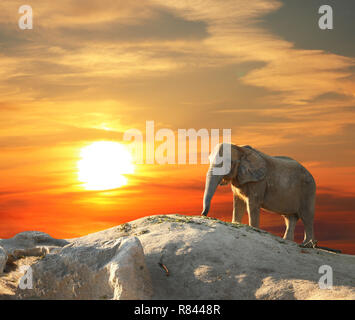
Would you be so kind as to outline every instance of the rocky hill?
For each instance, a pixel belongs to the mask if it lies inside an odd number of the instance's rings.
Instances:
[[[119,226],[78,238],[62,240],[55,239],[44,233],[38,232],[27,232],[21,233],[10,239],[0,239],[0,284],[0,299],[212,299],[355,299],[355,256],[331,253],[318,249],[310,249],[300,248],[296,243],[287,241],[263,231],[241,224],[226,223],[215,219],[194,216],[162,215],[142,218]],[[318,271],[321,266],[328,266],[332,268],[333,287],[329,289],[321,289],[318,283],[323,274]],[[31,266],[32,288],[28,288],[28,280],[23,280],[23,265]]]

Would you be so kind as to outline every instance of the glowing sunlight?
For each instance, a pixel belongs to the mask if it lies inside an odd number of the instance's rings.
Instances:
[[[83,148],[80,153],[81,158],[78,162],[78,180],[83,183],[84,188],[87,190],[107,190],[121,187],[127,184],[128,181],[124,174],[130,174],[134,173],[134,166],[132,162],[132,157],[129,151],[122,145],[116,142],[102,141],[95,142]]]

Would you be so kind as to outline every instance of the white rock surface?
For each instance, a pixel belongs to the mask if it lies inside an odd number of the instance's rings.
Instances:
[[[5,267],[7,259],[7,255],[4,249],[0,246],[0,274],[2,273]]]
[[[18,234],[11,238],[7,239],[0,239],[0,244],[11,258],[15,258],[16,259],[21,256],[41,256],[53,250],[55,250],[68,244],[69,242],[65,240],[61,239],[56,239],[45,233],[36,231],[27,231]]]
[[[95,241],[83,238],[72,242],[57,253],[47,254],[43,259],[32,265],[33,283],[33,289],[17,290],[17,297],[28,299],[89,299],[149,299],[152,295],[152,288],[150,276],[146,266],[142,247],[137,237],[120,238],[116,239],[102,239]]]
[[[176,215],[147,217],[116,227],[86,236],[92,241],[100,239],[111,239],[120,235],[134,235],[139,237],[145,252],[147,264],[151,274],[154,291],[153,299],[355,299],[355,256],[331,253],[316,249],[303,249],[293,242],[284,240],[267,232],[244,225],[235,225],[208,218]],[[333,270],[333,289],[324,290],[319,288],[318,281],[322,275],[318,272],[321,265],[330,265]],[[169,277],[166,272],[159,263],[163,264],[169,271]]]
[[[48,249],[47,255],[36,262],[33,266],[36,289],[16,293],[15,298],[77,299],[245,299],[355,299],[355,256],[327,252],[317,249],[301,249],[296,243],[284,240],[261,230],[244,225],[236,225],[198,216],[165,215],[146,217],[116,227],[75,239],[66,239],[70,244],[62,248]],[[329,265],[333,271],[333,287],[329,289],[320,289],[318,282],[322,275],[318,271],[321,265]],[[27,248],[40,247],[39,242],[34,242]],[[12,246],[13,253],[16,246]]]

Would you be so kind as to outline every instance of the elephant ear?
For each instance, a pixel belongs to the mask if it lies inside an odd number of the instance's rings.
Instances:
[[[265,178],[267,170],[266,167],[266,163],[264,159],[259,155],[257,151],[247,145],[246,147],[241,147],[242,151],[242,156],[240,160],[240,164],[238,169],[237,178],[239,184],[242,185],[249,182],[256,182],[261,180]]]

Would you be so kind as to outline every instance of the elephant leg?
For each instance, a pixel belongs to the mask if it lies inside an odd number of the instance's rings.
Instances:
[[[313,245],[313,243],[315,243],[313,227],[314,217],[314,211],[313,209],[309,209],[304,211],[303,211],[301,215],[301,219],[304,225],[304,240],[302,244],[305,245]]]
[[[242,218],[246,210],[246,206],[245,202],[236,195],[234,193],[233,198],[233,212],[232,223],[240,223],[242,222]]]
[[[249,225],[256,228],[259,228],[260,222],[260,208],[261,206],[257,203],[252,202],[248,201],[247,208],[249,219]]]
[[[294,231],[298,220],[298,216],[295,214],[291,215],[285,215],[283,216],[285,220],[286,228],[285,234],[284,234],[283,238],[289,240],[294,241]]]

